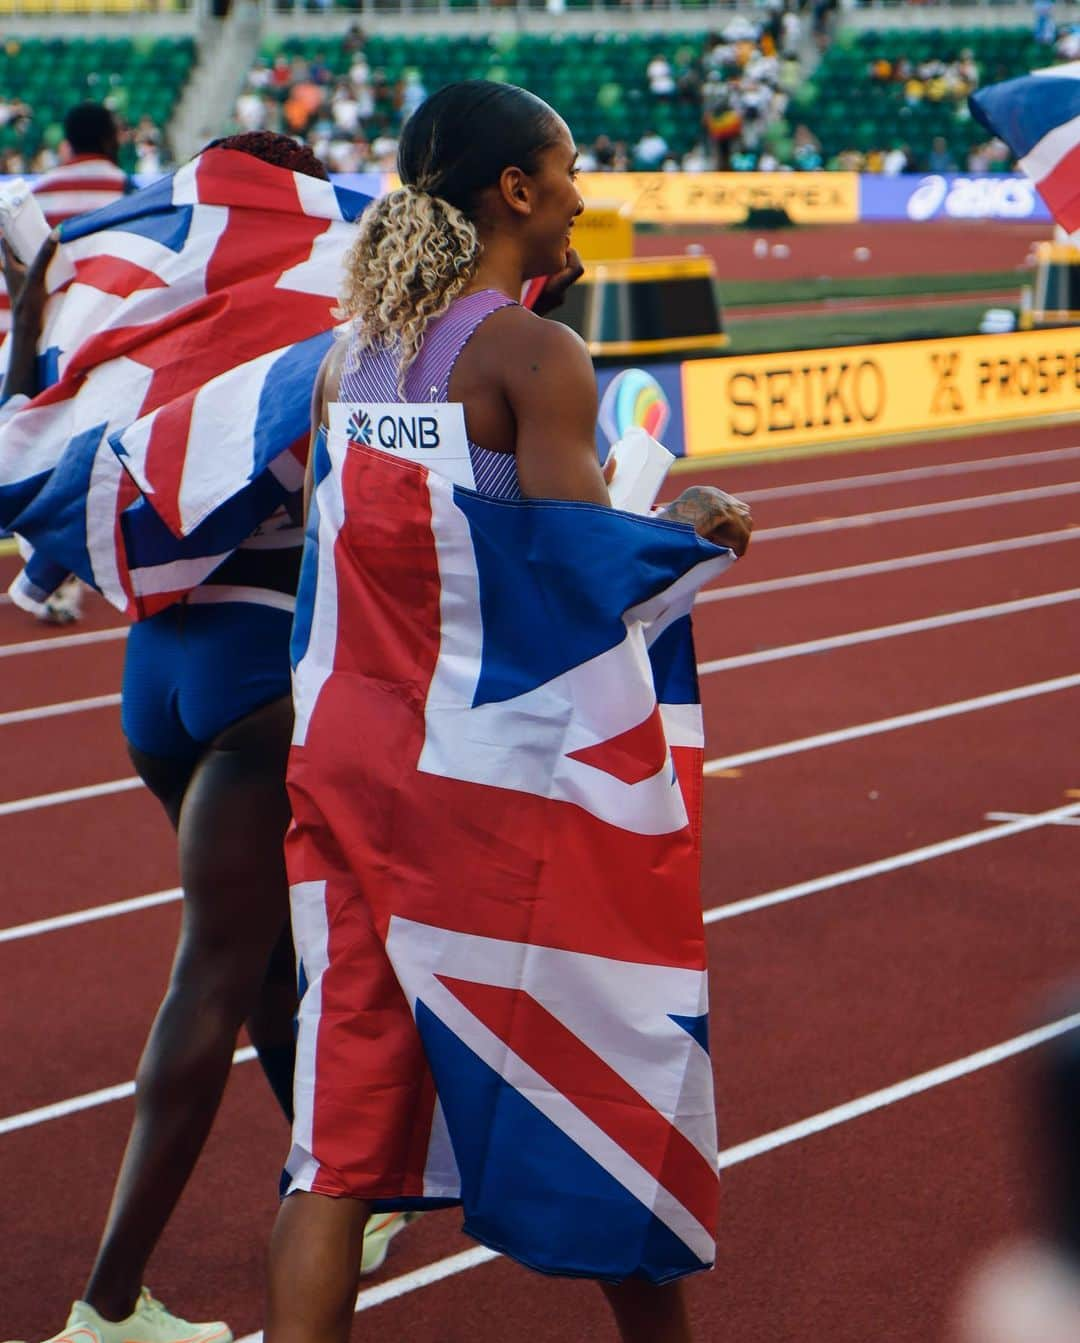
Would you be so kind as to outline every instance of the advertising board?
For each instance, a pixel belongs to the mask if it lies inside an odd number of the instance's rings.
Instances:
[[[924,222],[942,219],[1050,222],[1051,215],[1030,178],[1016,175],[908,174],[892,176],[865,174],[859,180],[859,216],[865,221],[905,221]]]
[[[685,452],[690,456],[757,451],[1010,420],[1052,413],[1080,413],[1080,330],[1064,329],[689,361],[682,363],[682,403]]]
[[[859,175],[843,172],[795,173],[638,173],[582,173],[577,182],[586,202],[628,205],[634,222],[645,223],[732,224],[744,221],[751,209],[784,209],[795,224],[854,222],[859,218]]]
[[[646,368],[631,367],[599,369],[597,375],[600,403],[597,431],[597,445],[601,459],[606,457],[608,448],[631,427],[642,427],[678,457],[686,454],[681,379],[681,366],[678,362],[652,363]]]

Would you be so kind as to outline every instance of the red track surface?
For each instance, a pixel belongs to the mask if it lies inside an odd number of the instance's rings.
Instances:
[[[914,225],[908,222],[852,223],[763,232],[742,229],[698,234],[639,234],[635,239],[636,256],[673,255],[690,247],[703,248],[715,260],[720,280],[813,278],[818,276],[951,274],[1022,268],[1032,243],[1050,238],[1052,230],[1049,224],[1005,224],[994,221],[945,221]],[[787,257],[755,257],[753,247],[758,236],[770,244],[783,243],[791,249]],[[854,253],[858,248],[869,248],[870,256],[860,261]]]
[[[711,922],[713,1024],[722,1144],[727,1149],[1008,1039],[1051,1017],[1046,995],[1075,970],[1080,921],[1075,892],[1080,828],[1045,826]],[[958,1277],[977,1252],[1029,1217],[1031,1201],[1022,1156],[1024,1054],[736,1163],[725,1170],[718,1270],[689,1287],[701,1339],[745,1343],[926,1343],[937,1338]],[[1080,492],[784,536],[777,527],[1080,482],[1080,455],[1024,459],[1080,444],[1078,426],[702,472],[755,499],[759,538],[720,592],[763,581],[1076,527],[1076,539],[701,603],[697,619],[701,662],[1072,589],[1080,572]],[[709,910],[994,826],[986,812],[1035,813],[1076,801],[1079,687],[781,755],[707,781],[704,904]],[[719,758],[1080,672],[1080,603],[1072,601],[703,674],[709,757]],[[3,1115],[13,1116],[130,1079],[169,965],[178,905],[174,904],[0,943],[6,1017]],[[0,1336],[39,1339],[57,1330],[90,1262],[131,1110],[122,1099],[0,1133],[4,1286],[0,1294]],[[238,1066],[208,1150],[150,1273],[154,1290],[191,1318],[227,1317],[240,1337],[261,1324],[262,1259],[287,1135],[256,1068]],[[408,1337],[412,1343],[492,1343],[512,1335],[544,1343],[613,1338],[598,1292],[586,1285],[542,1280],[500,1259],[423,1286],[402,1276],[469,1247],[450,1212],[429,1215],[397,1241],[378,1280],[408,1290],[358,1316],[355,1337]],[[6,882],[3,927],[173,887],[176,877],[169,827],[143,792],[124,793],[0,816]],[[0,802],[129,776],[115,706],[0,726],[6,762]],[[0,648],[33,639],[41,651],[0,658],[0,713],[118,690],[121,641],[61,645],[8,605],[0,607]],[[969,472],[840,484],[840,479],[1004,457]],[[834,479],[825,491],[786,493],[793,485]],[[113,623],[101,608],[77,633]]]

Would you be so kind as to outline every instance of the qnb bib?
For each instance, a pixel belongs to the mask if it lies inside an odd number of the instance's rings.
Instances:
[[[420,464],[459,485],[472,489],[476,487],[462,403],[417,403],[335,402],[330,405],[330,438],[334,447],[375,449],[392,456]]]

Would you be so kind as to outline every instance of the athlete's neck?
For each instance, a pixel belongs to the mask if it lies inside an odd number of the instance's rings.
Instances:
[[[520,296],[526,279],[525,266],[519,250],[510,239],[490,234],[484,241],[480,260],[473,278],[463,292],[467,294],[487,289],[495,290],[516,301]]]

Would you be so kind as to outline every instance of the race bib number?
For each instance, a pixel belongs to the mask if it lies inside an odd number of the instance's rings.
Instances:
[[[330,434],[336,445],[371,448],[423,465],[459,485],[476,488],[465,425],[463,407],[460,403],[339,403],[330,404]]]

